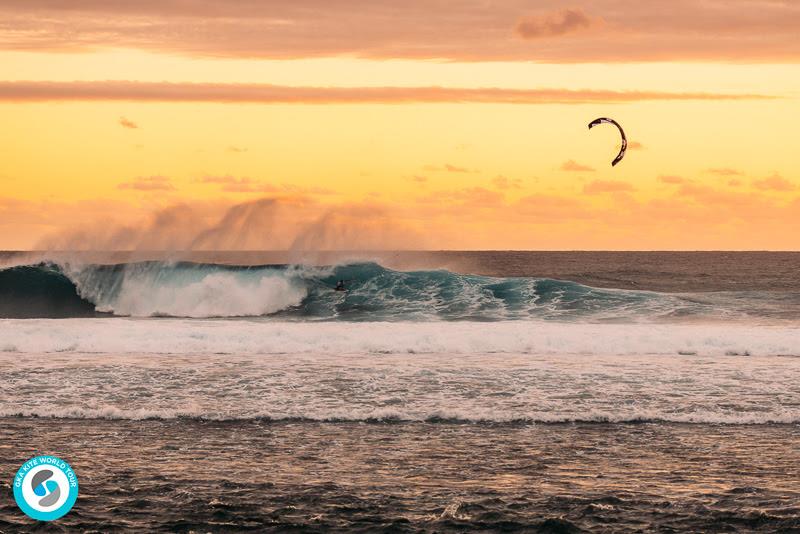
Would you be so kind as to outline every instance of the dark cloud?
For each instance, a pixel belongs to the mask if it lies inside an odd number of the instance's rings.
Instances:
[[[595,19],[590,18],[583,10],[576,8],[569,8],[558,11],[544,14],[527,16],[520,19],[515,28],[516,34],[525,39],[539,39],[564,35],[587,29],[596,23]]]

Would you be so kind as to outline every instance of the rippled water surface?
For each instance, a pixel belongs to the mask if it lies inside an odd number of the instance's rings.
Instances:
[[[9,481],[20,463],[36,451],[56,451],[68,458],[80,477],[81,494],[73,511],[47,531],[213,532],[260,531],[460,532],[465,531],[589,532],[605,531],[792,532],[800,528],[800,467],[796,453],[800,432],[796,425],[576,424],[530,425],[507,424],[353,423],[160,421],[52,420],[0,418],[0,473]],[[9,531],[32,527],[13,507],[8,486],[0,502],[0,530]]]

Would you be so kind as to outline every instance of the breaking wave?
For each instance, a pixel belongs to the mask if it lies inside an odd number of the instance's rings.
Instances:
[[[117,316],[211,318],[272,316],[287,319],[334,319],[360,321],[433,320],[457,320],[490,321],[533,318],[547,320],[602,322],[671,320],[698,317],[730,319],[759,313],[758,298],[713,298],[640,291],[595,288],[569,281],[534,278],[503,278],[459,274],[443,270],[404,272],[391,270],[372,262],[326,267],[291,266],[287,265],[237,266],[190,263],[141,262],[128,264],[77,266],[46,263],[0,269],[0,318]],[[347,292],[334,291],[338,280],[345,280]]]

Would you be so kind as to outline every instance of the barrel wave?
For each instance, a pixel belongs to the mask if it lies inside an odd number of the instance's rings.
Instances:
[[[506,278],[459,274],[443,270],[402,272],[389,269],[375,263],[360,263],[325,267],[285,265],[236,266],[182,262],[142,262],[111,265],[76,265],[47,263],[0,269],[0,318],[113,316],[210,318],[265,317],[287,320],[404,321],[454,320],[487,321],[534,319],[591,322],[657,321],[736,314],[735,310],[722,308],[713,302],[688,296],[642,291],[596,288],[569,281],[524,277]],[[338,280],[345,280],[347,291],[333,291]]]

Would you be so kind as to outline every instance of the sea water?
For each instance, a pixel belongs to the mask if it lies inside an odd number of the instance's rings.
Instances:
[[[392,531],[535,530],[553,532],[654,529],[767,531],[800,529],[800,285],[800,254],[672,253],[418,253],[291,263],[237,255],[119,262],[7,256],[0,277],[0,467],[8,482],[25,458],[46,452],[68,460],[81,479],[81,495],[72,512],[59,522],[69,529],[221,532],[270,529]],[[8,496],[0,501],[0,530],[26,529],[28,524]],[[345,280],[346,293],[332,290],[338,280]]]

